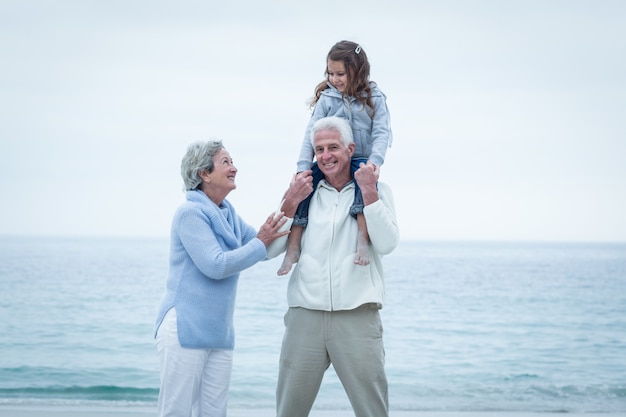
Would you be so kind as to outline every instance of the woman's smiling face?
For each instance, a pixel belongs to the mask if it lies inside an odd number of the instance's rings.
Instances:
[[[231,157],[228,151],[222,148],[212,157],[214,166],[212,172],[207,172],[203,173],[202,178],[205,183],[203,190],[218,205],[232,190],[236,189],[235,178],[238,170],[234,165]]]

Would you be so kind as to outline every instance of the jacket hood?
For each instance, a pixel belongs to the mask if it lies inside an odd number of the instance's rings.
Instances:
[[[328,88],[323,90],[321,94],[327,96],[341,99],[345,96],[340,92],[329,82],[327,82]],[[376,83],[370,81],[370,86],[372,90],[372,97],[386,97],[382,91],[378,88]],[[346,96],[350,101],[354,101],[356,99],[350,96],[350,97]]]

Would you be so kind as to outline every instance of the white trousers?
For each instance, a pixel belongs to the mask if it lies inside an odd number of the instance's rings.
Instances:
[[[227,398],[232,368],[233,350],[209,349],[190,349],[181,347],[178,340],[176,314],[175,309],[171,309],[166,315],[157,332],[156,343],[160,366],[160,388],[158,402],[159,417],[227,417]]]

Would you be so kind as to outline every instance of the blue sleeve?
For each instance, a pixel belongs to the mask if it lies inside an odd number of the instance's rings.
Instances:
[[[205,275],[213,279],[222,279],[245,270],[265,258],[266,254],[265,246],[260,240],[255,238],[256,234],[252,236],[253,228],[244,224],[245,231],[242,235],[242,245],[236,248],[224,249],[218,237],[214,232],[208,220],[200,210],[190,208],[179,212],[177,218],[175,230],[184,248],[197,268]]]
[[[387,148],[391,146],[393,138],[390,123],[390,116],[385,97],[382,93],[381,95],[373,98],[375,109],[375,114],[372,123],[372,149],[369,160],[377,166],[381,166],[384,162]]]
[[[311,134],[311,128],[316,121],[328,115],[328,109],[324,101],[326,96],[321,96],[319,100],[314,107],[313,112],[306,128],[297,164],[297,173],[306,170],[311,169],[314,156],[314,151],[310,136]]]

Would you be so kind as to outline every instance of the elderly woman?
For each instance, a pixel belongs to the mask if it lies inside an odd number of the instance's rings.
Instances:
[[[285,194],[280,214],[272,213],[258,231],[244,222],[225,197],[236,188],[235,179],[237,172],[230,155],[219,140],[191,144],[182,160],[181,171],[186,191],[186,200],[175,213],[171,229],[170,263],[165,295],[159,306],[155,329],[156,342],[161,371],[161,381],[158,405],[160,416],[219,416],[226,416],[228,390],[232,366],[232,353],[234,345],[233,317],[237,284],[240,272],[262,260],[278,255],[279,251],[272,253],[267,249],[274,240],[286,234],[297,205],[313,188],[307,178],[294,178]]]

